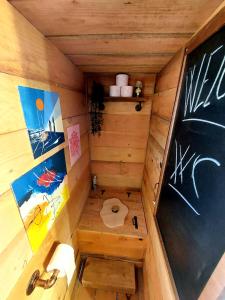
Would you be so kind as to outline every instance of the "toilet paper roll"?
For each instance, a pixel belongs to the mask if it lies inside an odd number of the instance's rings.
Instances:
[[[128,75],[126,74],[117,74],[116,77],[116,85],[119,86],[127,86],[128,84]]]
[[[132,97],[133,93],[133,86],[122,86],[121,89],[121,97]]]
[[[66,244],[59,244],[56,248],[50,261],[47,267],[47,272],[51,272],[55,269],[59,270],[60,272],[58,276],[59,277],[61,278],[65,276],[67,277],[67,283],[69,287],[69,285],[72,279],[74,272],[76,268],[75,261],[74,253],[74,249],[70,246]]]
[[[109,87],[109,93],[110,97],[120,97],[120,86],[114,85],[113,85]]]

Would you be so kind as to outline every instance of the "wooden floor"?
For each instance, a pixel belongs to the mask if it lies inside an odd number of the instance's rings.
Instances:
[[[78,282],[75,288],[72,299],[70,300],[127,300],[126,296],[123,294],[118,293],[109,291],[97,290],[88,288],[84,288],[80,282]],[[142,300],[144,299],[143,292],[143,280],[142,269],[136,269],[136,281],[137,289],[136,294],[131,296],[130,300]]]

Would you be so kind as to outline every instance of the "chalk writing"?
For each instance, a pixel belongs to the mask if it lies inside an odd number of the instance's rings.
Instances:
[[[225,98],[225,91],[221,91],[221,89],[225,73],[225,55],[224,55],[213,80],[209,75],[209,70],[213,63],[218,58],[214,55],[220,51],[224,51],[224,47],[222,44],[209,54],[204,53],[202,57],[201,62],[199,66],[195,65],[189,69],[186,73],[185,80],[185,94],[183,118],[182,122],[200,122],[219,127],[225,129],[225,125],[214,121],[202,118],[194,117],[199,108],[206,109],[204,108],[208,107],[213,104],[213,101],[218,101]],[[208,90],[207,94],[202,98],[204,88]],[[209,100],[213,93],[215,94],[214,100]]]
[[[189,164],[191,167],[191,175],[190,175],[192,182],[193,188],[196,196],[199,200],[199,193],[197,188],[195,175],[195,171],[198,165],[203,163],[204,162],[209,162],[214,164],[219,167],[221,165],[219,161],[213,158],[207,157],[201,157],[202,155],[201,154],[197,155],[196,153],[191,153],[190,149],[190,145],[188,145],[184,151],[183,153],[182,149],[182,145],[178,143],[176,139],[175,140],[175,155],[174,170],[170,177],[170,180],[173,180],[173,184],[169,183],[168,185],[177,193],[194,212],[195,214],[199,216],[200,214],[187,199],[175,186],[177,183],[177,177],[181,179],[180,180],[181,187],[184,182],[184,172],[188,166]]]

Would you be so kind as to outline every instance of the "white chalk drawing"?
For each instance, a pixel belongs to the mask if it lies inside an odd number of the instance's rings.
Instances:
[[[195,213],[195,214],[199,216],[200,214],[190,203],[181,192],[172,185],[171,184],[167,184],[175,191],[176,191],[176,192],[186,203]]]
[[[218,71],[215,75],[215,78],[211,84],[211,87],[207,95],[203,100],[202,96],[202,92],[206,83],[207,83],[207,89],[209,85],[208,71],[210,66],[213,62],[213,58],[215,54],[219,51],[224,50],[224,45],[221,45],[209,54],[204,53],[198,71],[197,70],[197,66],[195,65],[187,71],[185,79],[185,102],[183,116],[184,114],[183,122],[200,122],[204,123],[225,129],[225,124],[221,124],[210,120],[199,118],[194,117],[199,107],[204,109],[212,104],[209,99],[213,92],[215,92],[215,96],[216,102],[224,98],[225,100],[225,91],[221,91],[222,84],[225,73],[225,55],[224,55],[219,67]],[[193,78],[197,75],[196,79]]]
[[[204,162],[209,162],[214,164],[218,167],[222,166],[221,165],[219,161],[214,158],[210,157],[202,157],[202,155],[191,152],[189,144],[182,152],[182,145],[178,143],[176,139],[175,140],[175,155],[174,170],[171,175],[170,178],[171,182],[169,183],[168,184],[192,210],[196,215],[200,216],[200,212],[198,212],[182,193],[175,187],[178,182],[179,177],[181,186],[185,183],[184,172],[189,164],[190,166],[191,164],[191,173],[190,177],[192,181],[193,188],[197,199],[199,199],[200,198],[196,183],[195,171],[198,166],[199,168],[200,164],[204,167]]]
[[[218,166],[220,166],[220,163],[215,159],[206,157],[201,159],[199,154],[195,159],[193,163],[192,170],[192,175],[191,175],[193,183],[194,188],[197,198],[199,198],[199,194],[196,186],[195,175],[195,169],[199,163],[201,163],[205,161],[211,162],[217,165]]]

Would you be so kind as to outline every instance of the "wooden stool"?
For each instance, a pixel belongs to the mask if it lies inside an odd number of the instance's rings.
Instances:
[[[136,285],[135,287],[135,269],[134,264],[127,262],[102,259],[89,257],[86,262],[82,278],[82,285],[88,288],[101,289],[109,291],[121,292],[127,295],[127,299],[130,299],[130,295],[135,294]]]

